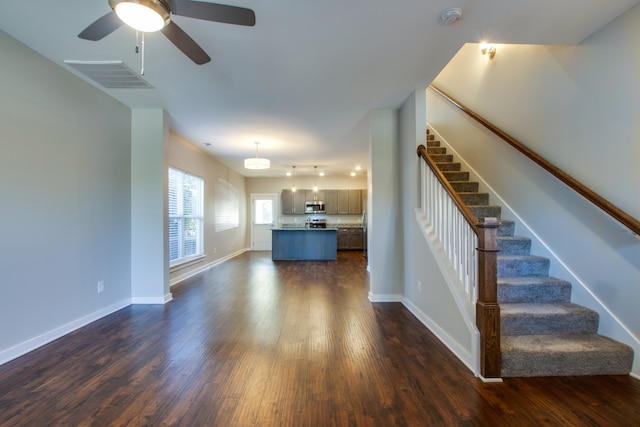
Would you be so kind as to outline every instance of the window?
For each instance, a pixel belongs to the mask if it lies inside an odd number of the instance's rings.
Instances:
[[[239,226],[239,203],[238,192],[232,184],[222,178],[218,178],[216,189],[215,215],[216,221],[215,226],[217,232],[233,229]]]
[[[169,208],[169,260],[172,267],[203,255],[203,225],[204,221],[203,206],[203,179],[176,169],[169,168],[168,202]]]

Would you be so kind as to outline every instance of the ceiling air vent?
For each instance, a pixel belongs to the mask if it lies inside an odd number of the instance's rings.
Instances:
[[[87,61],[65,60],[64,62],[68,65],[97,83],[108,89],[129,89],[154,88],[152,86],[120,61]]]

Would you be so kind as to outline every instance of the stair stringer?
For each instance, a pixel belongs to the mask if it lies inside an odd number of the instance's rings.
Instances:
[[[448,335],[444,329],[407,300],[403,300],[404,305],[451,350],[476,376],[484,380],[480,373],[480,334],[475,322],[475,304],[470,302],[468,296],[464,290],[464,285],[457,275],[446,253],[435,232],[434,228],[423,209],[417,207],[416,212],[417,224],[434,256],[461,315],[470,334],[471,338],[470,348],[471,352],[467,351]],[[496,381],[495,378],[487,381]]]
[[[588,286],[542,239],[475,170],[448,142],[445,138],[432,127],[427,125],[429,132],[435,135],[435,138],[453,154],[455,161],[461,163],[464,170],[469,172],[469,180],[479,182],[480,191],[489,193],[492,204],[501,206],[504,218],[508,218],[514,221],[518,236],[531,238],[532,243],[531,252],[550,259],[551,263],[549,274],[572,283],[571,301],[595,311],[600,315],[598,333],[631,346],[634,351],[634,358],[631,375],[640,380],[640,357],[636,356],[640,353],[640,338],[634,335],[606,305],[592,292]]]

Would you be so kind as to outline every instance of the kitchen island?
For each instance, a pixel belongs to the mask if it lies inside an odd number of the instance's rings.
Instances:
[[[272,260],[337,260],[337,229],[333,228],[274,228],[272,231]]]

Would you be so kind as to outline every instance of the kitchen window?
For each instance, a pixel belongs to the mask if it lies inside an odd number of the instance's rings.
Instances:
[[[182,264],[203,256],[203,225],[204,221],[203,206],[203,200],[204,184],[203,179],[178,169],[170,168],[168,172],[169,247],[169,261],[171,267]]]

